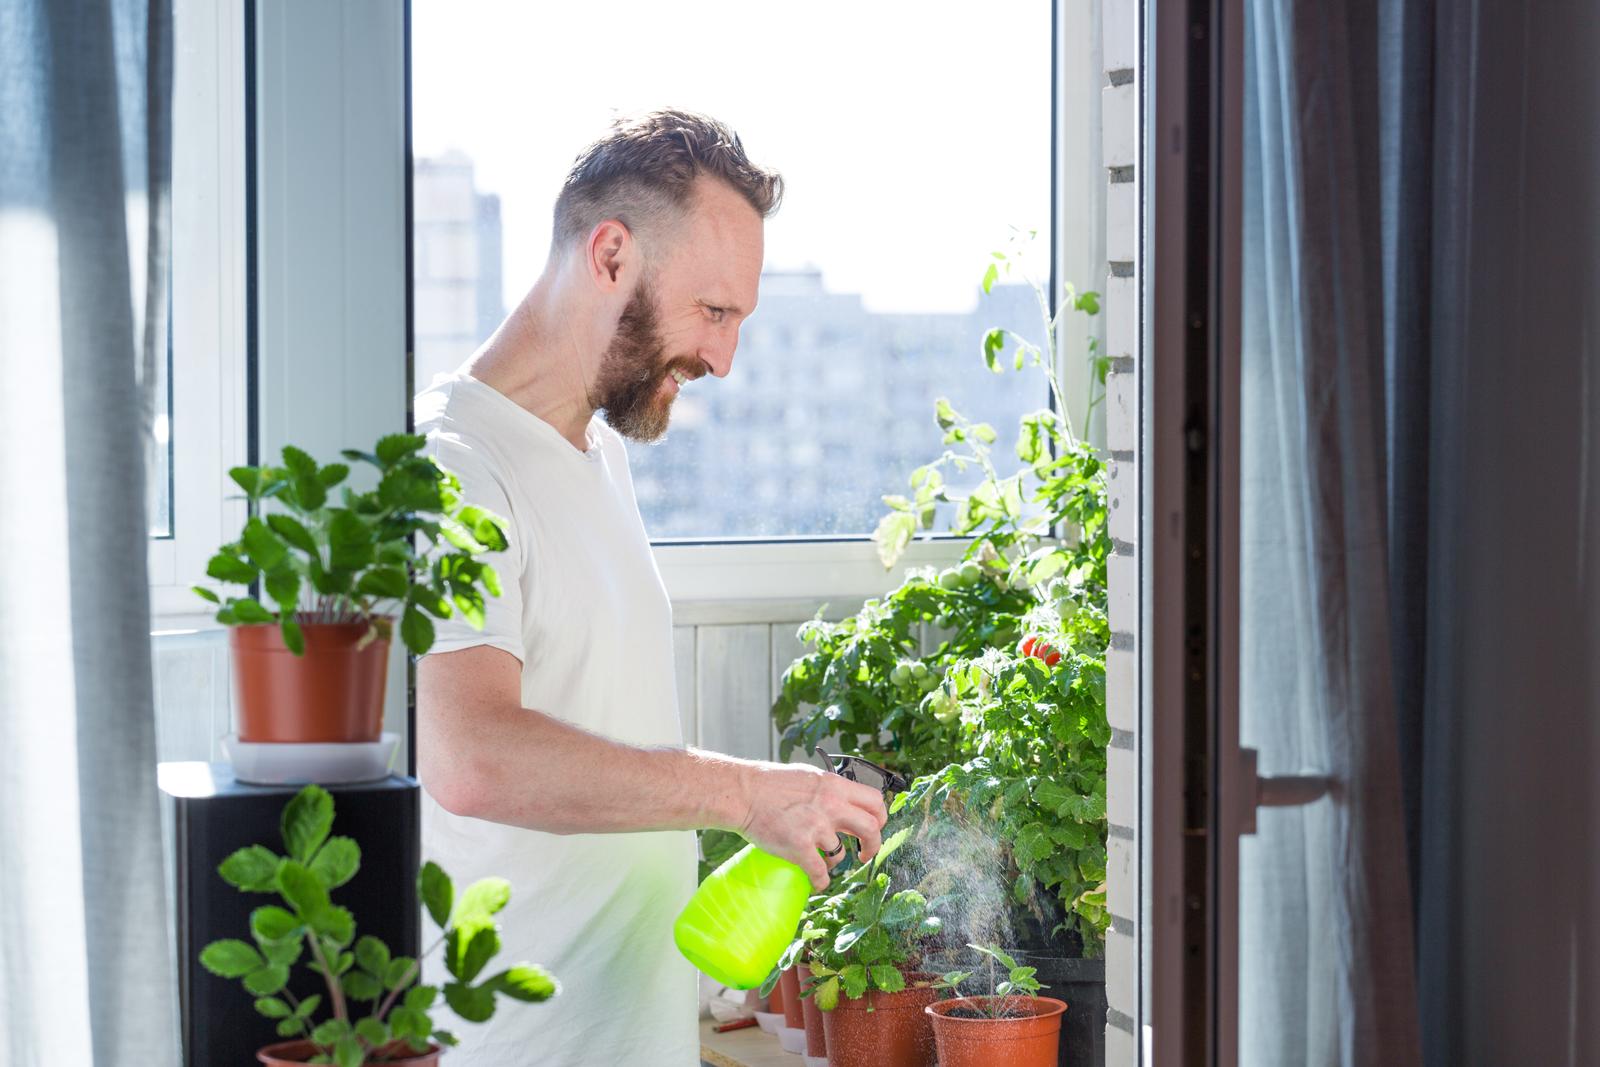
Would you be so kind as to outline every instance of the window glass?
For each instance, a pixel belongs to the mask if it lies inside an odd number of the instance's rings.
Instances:
[[[416,382],[459,366],[532,285],[548,255],[551,208],[572,160],[619,113],[672,105],[709,113],[736,128],[752,158],[783,173],[786,200],[766,228],[766,261],[758,308],[744,325],[730,377],[692,382],[676,402],[670,434],[659,444],[629,446],[634,482],[647,527],[656,539],[868,534],[912,468],[939,455],[932,405],[940,395],[1009,436],[1019,415],[1048,402],[1041,378],[984,371],[980,344],[986,328],[1004,325],[1042,342],[1042,317],[1031,287],[1005,279],[985,298],[978,285],[991,256],[1019,232],[1039,231],[1028,261],[1035,278],[1046,280],[1051,196],[1051,8],[1039,0],[1007,0],[972,10],[901,0],[783,7],[712,0],[685,5],[625,1],[591,6],[415,0],[412,18]]]

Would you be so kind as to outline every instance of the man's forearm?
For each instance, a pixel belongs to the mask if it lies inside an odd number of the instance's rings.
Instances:
[[[740,830],[747,819],[746,761],[694,750],[634,746],[607,739],[535,710],[515,708],[452,713],[463,718],[448,731],[419,727],[424,782],[442,805],[458,814],[553,833],[603,833],[716,827]]]

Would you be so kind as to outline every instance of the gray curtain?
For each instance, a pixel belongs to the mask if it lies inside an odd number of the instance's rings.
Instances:
[[[1307,808],[1265,812],[1242,854],[1242,1064],[1580,1065],[1600,1060],[1600,581],[1600,72],[1600,16],[1591,3],[1445,4],[1427,0],[1249,0],[1247,21],[1243,425],[1243,733],[1269,771],[1325,770],[1339,783],[1332,798]]]
[[[0,416],[10,449],[0,472],[0,898],[0,1060],[16,1067],[177,1062],[175,1003],[156,781],[146,553],[145,477],[155,360],[165,352],[172,25],[168,0],[6,0],[0,7]]]
[[[1246,21],[1241,523],[1241,731],[1243,744],[1259,749],[1263,773],[1322,772],[1336,783],[1330,798],[1308,807],[1262,811],[1257,835],[1241,841],[1240,1063],[1254,1065],[1420,1064],[1411,895],[1408,875],[1389,577],[1389,467],[1385,335],[1388,282],[1385,272],[1378,7],[1374,2],[1251,0]]]

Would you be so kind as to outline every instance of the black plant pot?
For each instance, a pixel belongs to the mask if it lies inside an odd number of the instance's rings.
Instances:
[[[1064,1000],[1068,1005],[1063,1021],[1057,1061],[1059,1067],[1104,1067],[1107,1006],[1105,983],[1105,963],[1103,958],[1084,958],[1081,939],[1075,931],[1063,931],[1052,936],[1048,933],[1060,920],[1060,914],[1047,914],[1040,917],[1029,917],[1023,924],[1019,939],[1019,961],[1036,968],[1043,994]]]

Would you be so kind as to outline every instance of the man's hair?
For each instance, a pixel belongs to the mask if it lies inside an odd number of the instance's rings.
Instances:
[[[773,214],[781,200],[783,184],[779,173],[759,166],[748,158],[737,134],[728,126],[707,116],[666,108],[615,121],[610,132],[580,153],[565,181],[554,210],[554,249],[564,250],[587,237],[599,222],[613,217],[634,232],[669,229],[689,209],[696,179],[704,174],[719,179],[742,195],[763,219]]]

